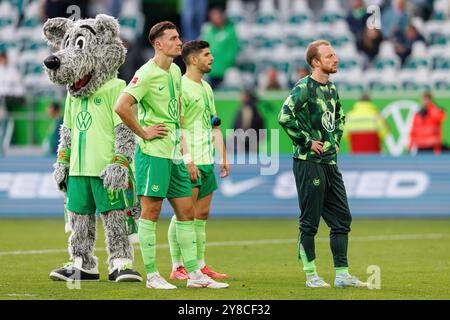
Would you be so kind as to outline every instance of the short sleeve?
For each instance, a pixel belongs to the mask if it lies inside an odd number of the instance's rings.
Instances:
[[[148,89],[148,84],[151,78],[151,75],[147,73],[142,72],[140,68],[135,74],[133,78],[128,85],[123,91],[128,93],[134,97],[136,101],[136,102],[140,102],[145,95],[149,92]]]

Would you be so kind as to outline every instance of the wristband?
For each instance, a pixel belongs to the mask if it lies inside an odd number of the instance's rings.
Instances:
[[[114,158],[114,163],[117,163],[124,166],[124,167],[128,168],[129,164],[127,159],[124,155],[118,154],[116,154]]]
[[[188,164],[192,163],[192,159],[191,154],[187,153],[188,154],[184,154],[182,158],[183,158],[183,162],[186,164]]]
[[[70,148],[61,148],[58,152],[57,158],[57,162],[60,163],[68,165],[70,164],[70,160],[71,150]]]

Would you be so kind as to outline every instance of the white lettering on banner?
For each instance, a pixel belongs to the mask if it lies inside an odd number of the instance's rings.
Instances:
[[[418,104],[414,101],[408,100],[399,100],[401,101],[396,101],[390,104],[383,109],[382,114],[387,120],[391,116],[394,123],[398,133],[398,139],[396,142],[391,132],[385,137],[384,141],[390,153],[391,154],[397,156],[401,155],[408,144],[409,140],[409,134],[413,119],[414,115],[420,108]],[[402,110],[404,114],[407,111],[406,119],[402,114]]]
[[[32,199],[36,198],[47,199],[63,198],[63,193],[57,190],[51,173],[20,173],[2,172],[0,175],[0,192],[7,192],[10,199]]]
[[[390,198],[411,198],[416,197],[420,195],[425,192],[429,185],[429,176],[422,172],[412,171],[410,172],[394,172],[392,175],[386,190],[386,196]]]
[[[11,173],[0,173],[0,192],[7,192],[9,189],[9,187],[13,178],[13,174]]]
[[[413,198],[422,195],[427,189],[430,183],[429,176],[424,172],[418,171],[342,171],[343,178],[346,188],[348,198]],[[295,185],[295,179],[293,173],[288,171],[278,175],[275,182],[275,185],[272,191],[274,196],[279,199],[288,199],[297,197],[297,193]]]

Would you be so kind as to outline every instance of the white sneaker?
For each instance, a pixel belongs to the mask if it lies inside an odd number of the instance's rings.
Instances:
[[[187,283],[187,287],[190,288],[210,288],[214,289],[227,288],[230,286],[226,283],[224,283],[218,282],[205,275],[201,275],[203,276],[199,279],[188,279]]]
[[[335,279],[334,283],[334,287],[341,287],[339,288],[348,287],[368,287],[368,283],[362,282],[356,277],[348,274],[349,275],[343,276],[336,276]]]
[[[154,272],[156,273],[148,274],[147,276],[146,288],[159,289],[176,289],[177,287],[167,282],[159,273],[160,272]]]
[[[327,283],[321,278],[316,275],[314,276],[308,277],[307,281],[306,282],[306,287],[315,288],[329,288],[330,286],[331,285]]]

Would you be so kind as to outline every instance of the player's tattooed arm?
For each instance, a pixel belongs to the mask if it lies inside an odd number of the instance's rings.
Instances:
[[[133,158],[137,143],[134,133],[125,125],[122,123],[115,127],[115,154],[113,163],[108,165],[103,171],[100,176],[105,187],[111,190],[124,190],[128,188],[129,184],[130,165],[133,160]]]
[[[59,190],[66,192],[67,190],[67,181],[69,172],[70,164],[71,138],[71,130],[63,125],[62,124],[59,131],[60,137],[58,148],[57,162],[53,165],[54,169],[53,176]]]

